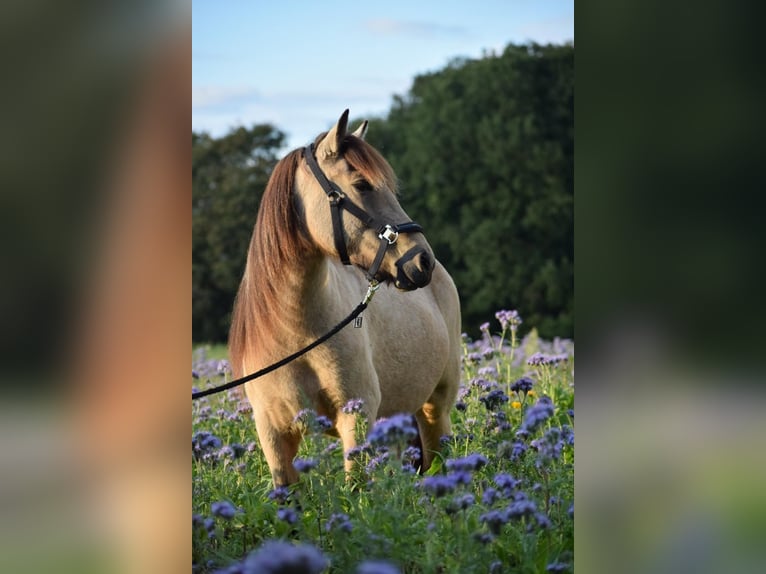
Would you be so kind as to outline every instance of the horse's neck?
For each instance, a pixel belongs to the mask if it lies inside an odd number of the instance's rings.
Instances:
[[[283,326],[281,330],[284,337],[290,340],[303,337],[316,337],[333,326],[326,324],[335,317],[339,303],[337,288],[338,282],[335,269],[332,263],[323,257],[316,256],[290,266],[280,278],[278,293],[278,308],[274,310],[279,315],[279,323]]]

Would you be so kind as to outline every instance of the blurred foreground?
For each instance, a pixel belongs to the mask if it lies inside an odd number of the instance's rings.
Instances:
[[[188,346],[190,339],[190,120],[191,45],[189,9],[178,3],[9,2],[3,4],[0,27],[6,41],[0,143],[0,227],[3,238],[0,257],[4,271],[0,297],[0,382],[5,392],[0,408],[0,572],[186,572],[190,556],[188,458],[180,457],[188,443]]]

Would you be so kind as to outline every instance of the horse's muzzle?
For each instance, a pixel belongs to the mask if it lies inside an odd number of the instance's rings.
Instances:
[[[398,289],[409,291],[424,287],[430,283],[434,266],[434,259],[427,251],[421,248],[413,248],[403,255],[396,264],[397,270],[397,276],[395,281],[395,285]]]

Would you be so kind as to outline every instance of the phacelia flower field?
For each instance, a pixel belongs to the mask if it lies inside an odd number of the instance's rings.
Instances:
[[[339,441],[323,433],[332,423],[308,409],[296,417],[306,431],[294,466],[301,474],[300,484],[274,490],[267,464],[259,448],[250,406],[237,389],[193,402],[192,455],[193,505],[193,571],[201,573],[428,573],[573,572],[574,510],[574,343],[570,340],[541,341],[533,328],[520,341],[517,336],[522,320],[515,311],[498,311],[494,323],[482,325],[482,337],[474,342],[464,335],[463,378],[452,418],[452,435],[442,437],[443,452],[425,475],[417,473],[418,450],[408,445],[417,432],[409,415],[373,421],[361,420],[357,432],[367,440],[345,454]],[[193,352],[192,375],[195,390],[217,385],[231,378],[228,362],[202,347]],[[344,456],[358,461],[350,481],[344,471]],[[360,411],[359,401],[351,401],[343,409]]]

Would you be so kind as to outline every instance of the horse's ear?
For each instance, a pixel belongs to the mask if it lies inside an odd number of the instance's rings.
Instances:
[[[328,132],[319,145],[318,150],[318,155],[325,157],[329,157],[336,156],[340,150],[341,143],[346,135],[348,122],[349,111],[347,108],[343,113],[334,127]]]
[[[368,126],[368,121],[364,120],[359,126],[352,134],[360,139],[364,139],[367,132]]]

